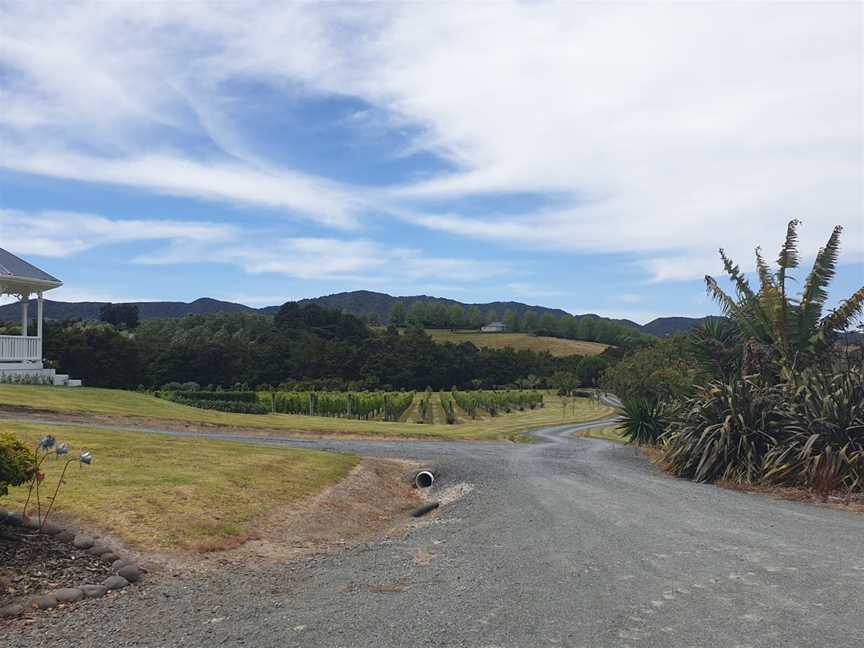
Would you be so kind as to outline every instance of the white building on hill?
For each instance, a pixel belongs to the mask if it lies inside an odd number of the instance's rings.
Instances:
[[[497,321],[496,322],[492,322],[482,327],[481,330],[483,332],[503,332],[506,330],[506,326],[503,322]]]
[[[21,310],[21,335],[0,335],[0,382],[15,383],[35,383],[72,386],[80,386],[80,381],[70,380],[68,376],[57,374],[54,369],[44,369],[42,350],[43,345],[44,293],[62,285],[60,280],[5,250],[0,247],[0,296],[13,296],[19,301]],[[30,300],[36,296],[36,326],[35,335],[29,335],[30,313]]]

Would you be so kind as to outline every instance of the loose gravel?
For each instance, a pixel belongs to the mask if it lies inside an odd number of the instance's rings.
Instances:
[[[303,441],[300,445],[422,460],[440,468],[430,499],[447,491],[462,493],[422,520],[406,535],[311,559],[152,580],[96,600],[82,600],[69,611],[52,610],[34,617],[33,622],[0,627],[9,648],[62,647],[205,647],[390,648],[406,646],[467,647],[604,646],[675,647],[749,646],[755,648],[806,646],[858,647],[864,632],[864,585],[864,516],[676,480],[658,471],[632,448],[598,440],[570,438],[581,425],[538,431],[538,444],[507,444]]]

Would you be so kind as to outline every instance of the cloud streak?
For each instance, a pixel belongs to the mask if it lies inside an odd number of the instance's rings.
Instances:
[[[225,242],[234,239],[238,232],[236,226],[188,221],[145,219],[116,220],[97,215],[71,212],[46,212],[36,213],[0,209],[0,244],[18,254],[29,254],[50,257],[70,257],[100,246],[122,243],[149,241],[166,241],[176,244],[209,244]]]
[[[483,240],[508,249],[621,254],[654,281],[687,280],[716,269],[716,248],[721,243],[740,261],[750,260],[754,244],[773,251],[788,219],[802,218],[802,250],[816,250],[835,223],[847,226],[845,262],[864,259],[862,97],[861,6],[852,4],[594,5],[583,3],[408,4],[340,5],[193,3],[114,5],[69,2],[50,11],[22,3],[4,4],[0,63],[8,73],[2,96],[9,108],[0,117],[1,166],[21,172],[130,187],[175,196],[268,208],[339,231],[363,231],[370,213],[455,237]],[[454,170],[373,189],[277,164],[245,138],[238,124],[247,111],[237,85],[258,83],[288,104],[302,97],[357,99],[390,131],[409,126],[416,134],[406,147],[436,156]],[[490,205],[469,211],[460,200],[479,197],[505,199],[513,193],[561,196],[558,207],[503,215]],[[335,277],[373,269],[368,243],[356,240],[324,271]],[[405,271],[467,277],[478,266],[455,259],[411,260],[410,255],[400,260]],[[309,260],[314,240],[338,242],[342,234],[288,243],[286,255]],[[261,267],[282,268],[276,258],[258,261]],[[177,144],[206,141],[207,147]]]

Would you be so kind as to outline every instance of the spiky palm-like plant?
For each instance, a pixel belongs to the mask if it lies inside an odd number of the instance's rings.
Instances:
[[[735,285],[737,298],[733,298],[721,289],[714,278],[706,275],[707,292],[719,303],[725,315],[732,320],[750,345],[761,345],[778,356],[782,368],[787,372],[799,364],[803,358],[817,354],[828,348],[864,309],[864,287],[860,288],[831,312],[823,314],[828,296],[828,287],[835,274],[839,254],[842,226],[835,227],[825,246],[820,249],[801,293],[797,298],[790,296],[786,282],[792,278],[790,272],[799,266],[797,227],[801,224],[797,219],[788,223],[786,238],[778,256],[776,272],[772,272],[762,255],[760,248],[756,248],[756,265],[760,286],[755,292],[738,266],[720,249],[725,271]],[[746,373],[749,364],[745,361],[743,369]]]
[[[664,413],[664,408],[662,403],[641,398],[624,400],[620,419],[619,428],[622,436],[630,443],[638,446],[645,445],[655,445],[659,442],[668,422]]]

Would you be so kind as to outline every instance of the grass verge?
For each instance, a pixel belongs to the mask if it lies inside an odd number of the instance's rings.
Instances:
[[[616,426],[611,426],[609,427],[595,428],[582,431],[577,434],[578,437],[602,439],[619,443],[625,443],[627,442],[625,438],[621,436],[619,428]]]
[[[144,548],[210,550],[228,548],[242,542],[253,529],[253,522],[277,507],[314,494],[345,477],[360,460],[357,456],[293,448],[278,448],[233,442],[206,441],[153,434],[66,428],[12,423],[2,426],[32,444],[48,433],[71,446],[70,457],[85,449],[95,453],[92,466],[70,465],[55,509]],[[64,462],[50,457],[44,463],[43,499],[52,494]],[[21,509],[27,496],[27,487],[12,488],[2,504]]]
[[[135,392],[92,388],[59,388],[43,386],[0,385],[0,407],[20,407],[53,412],[125,418],[149,419],[156,426],[160,421],[192,425],[211,425],[256,430],[373,436],[478,440],[515,439],[528,429],[559,424],[586,422],[611,415],[614,411],[589,399],[568,399],[569,405],[564,409],[561,398],[549,391],[545,397],[546,407],[492,417],[466,418],[458,425],[448,425],[442,422],[430,425],[409,422],[386,422],[280,414],[259,415],[235,414],[194,408]]]
[[[425,331],[437,342],[450,342],[456,344],[470,342],[479,348],[487,348],[500,349],[510,347],[516,350],[527,350],[541,353],[548,351],[552,356],[561,357],[575,355],[589,356],[601,354],[609,346],[600,343],[532,335],[527,333],[486,333],[478,331],[452,331],[444,329],[429,329]]]

